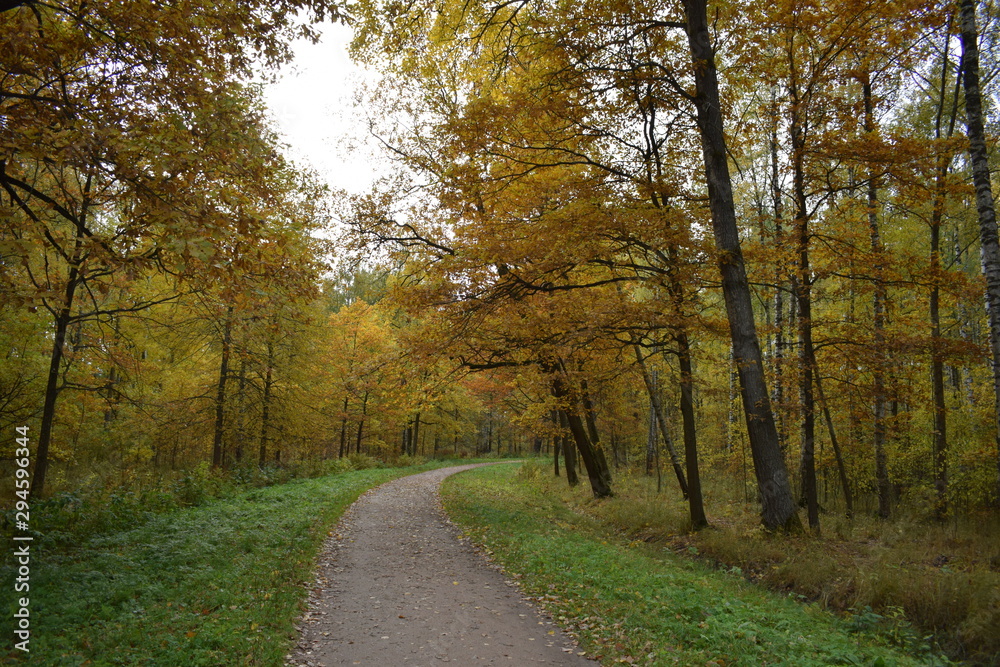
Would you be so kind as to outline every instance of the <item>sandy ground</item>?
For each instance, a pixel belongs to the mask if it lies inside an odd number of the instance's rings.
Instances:
[[[309,609],[300,622],[301,640],[287,659],[287,665],[309,666],[368,665],[387,667],[449,663],[457,665],[596,665],[582,656],[573,639],[523,599],[518,590],[464,540],[442,511],[437,493],[441,481],[450,475],[475,466],[466,465],[422,473],[387,483],[363,495],[346,513],[321,552],[316,583],[310,595]]]

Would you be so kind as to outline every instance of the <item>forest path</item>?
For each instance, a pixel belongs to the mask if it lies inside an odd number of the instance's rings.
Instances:
[[[474,464],[440,469],[401,478],[368,491],[348,509],[321,552],[316,584],[310,595],[309,607],[300,624],[301,636],[296,649],[287,657],[287,664],[305,666],[368,665],[387,667],[449,663],[460,665],[594,665],[580,655],[573,640],[521,597],[520,592],[465,541],[443,512],[437,492],[442,481],[454,473],[487,464]]]

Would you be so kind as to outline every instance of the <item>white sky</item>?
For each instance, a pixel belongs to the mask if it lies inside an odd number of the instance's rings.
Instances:
[[[278,82],[265,86],[264,97],[284,142],[290,145],[286,154],[299,165],[312,167],[334,188],[341,188],[352,193],[365,193],[377,176],[377,150],[367,141],[368,131],[364,114],[354,107],[354,92],[366,81],[373,81],[375,76],[353,63],[346,52],[352,30],[343,24],[327,24],[317,26],[323,35],[316,45],[302,39],[293,45],[296,56],[294,62],[282,70]]]

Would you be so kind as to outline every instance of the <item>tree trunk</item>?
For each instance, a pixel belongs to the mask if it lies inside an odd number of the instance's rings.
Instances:
[[[598,467],[603,471],[610,486],[612,478],[610,468],[604,448],[601,442],[596,423],[596,412],[590,397],[587,383],[585,379],[581,379],[581,398],[586,418],[587,430],[590,441]]]
[[[553,435],[553,442],[554,464],[554,474],[556,477],[560,476],[559,464],[560,446],[562,435]],[[554,410],[550,412],[550,418],[554,427],[558,429],[561,425],[557,411]]]
[[[339,444],[339,451],[338,458],[343,458],[347,453],[347,421],[348,423],[347,411],[349,403],[349,395],[345,394],[345,395],[342,407],[341,424]]]
[[[877,179],[871,167],[868,174],[867,197],[867,212],[870,240],[870,249],[874,259],[873,270],[874,290],[873,294],[872,311],[874,361],[872,371],[873,403],[873,445],[875,456],[875,473],[880,517],[887,518],[890,514],[890,485],[888,476],[887,455],[885,449],[887,429],[886,424],[887,391],[885,384],[885,374],[888,362],[885,346],[885,307],[887,296],[883,273],[885,269],[885,253],[881,241],[878,217]],[[865,132],[870,133],[875,131],[870,78],[862,80],[865,111]]]
[[[261,431],[259,449],[259,466],[263,468],[266,464],[271,395],[273,380],[274,350],[274,340],[269,338],[267,346],[267,353],[266,366],[263,390],[262,404]]]
[[[78,269],[72,266],[64,295],[64,301],[55,318],[55,329],[43,405],[36,457],[29,497],[33,499],[40,498],[43,494],[48,465],[48,452],[50,444],[58,395],[60,391],[59,378],[66,340],[66,334],[71,317],[71,308],[77,284]]]
[[[1000,505],[1000,248],[994,199],[991,187],[979,77],[978,29],[976,24],[975,5],[973,0],[960,0],[961,18],[961,34],[963,65],[963,80],[966,102],[967,132],[980,228],[980,236],[982,269],[986,279],[986,289],[995,400],[994,417],[994,436],[997,449],[997,476],[995,482],[995,501]]]
[[[781,445],[785,443],[782,415],[784,400],[784,359],[785,347],[784,328],[785,324],[784,311],[784,283],[787,275],[783,263],[779,263],[774,274],[775,287],[773,300],[774,304],[774,355],[773,362],[774,382],[772,390],[775,409],[776,427]],[[778,110],[772,89],[772,122],[770,143],[772,204],[774,216],[774,243],[776,250],[783,245],[783,204],[778,162]]]
[[[707,19],[706,0],[684,0],[688,38],[696,84],[695,103],[702,144],[712,221],[733,348],[740,378],[745,416],[761,502],[761,521],[767,529],[797,530],[801,528],[779,443],[763,369],[761,349],[756,329],[749,286],[741,250],[725,142],[716,68]]]
[[[812,384],[813,376],[810,354],[813,346],[811,312],[812,279],[809,253],[810,249],[809,214],[807,197],[805,191],[804,155],[806,130],[801,114],[802,101],[799,97],[797,84],[793,81],[790,90],[792,109],[790,128],[792,148],[793,191],[796,207],[796,215],[793,223],[798,257],[798,265],[793,281],[798,316],[799,358],[800,366],[799,381],[801,427],[800,454],[801,502],[807,509],[809,527],[815,531],[820,531],[815,462],[815,403]]]
[[[705,513],[700,480],[697,443],[697,437],[694,408],[693,375],[689,341],[685,332],[681,331],[676,336],[680,373],[680,388],[681,396],[680,403],[682,418],[686,468],[687,468],[689,510],[692,530],[699,530],[708,526],[708,521]]]
[[[362,448],[363,428],[366,417],[366,410],[369,393],[367,390],[363,397],[362,410],[358,425],[356,440],[356,445],[355,449],[357,454],[361,454]]]
[[[940,286],[944,277],[940,255],[941,233],[946,197],[946,182],[950,166],[950,159],[942,155],[938,161],[930,230],[930,268],[932,279],[929,300],[929,311],[931,330],[931,378],[933,414],[933,443],[936,498],[935,516],[942,521],[947,513],[947,410],[945,393],[943,345],[940,312]],[[957,74],[948,130],[944,132],[943,123],[950,58],[951,22],[949,21],[942,53],[942,67],[938,105],[935,121],[935,138],[951,137],[955,127],[962,72]]]
[[[217,386],[212,464],[214,468],[222,468],[224,461],[224,448],[223,444],[225,420],[226,386],[228,382],[232,337],[232,322],[234,307],[230,304],[227,308],[223,328],[223,333],[219,380]]]
[[[569,428],[568,416],[565,410],[559,409],[560,426],[562,430],[561,438],[566,475],[568,483],[571,487],[579,485],[576,461],[576,448],[571,444],[566,432]]]
[[[854,511],[853,506],[853,498],[845,465],[842,455],[828,403],[824,394],[818,369],[815,363],[815,355],[812,351],[809,356],[813,358],[813,366],[815,374],[815,385],[817,394],[821,404],[834,452],[845,502],[846,514],[847,518],[853,518]]]
[[[57,309],[49,309],[54,315],[55,328],[46,383],[38,442],[31,484],[28,497],[35,500],[43,495],[48,466],[48,455],[53,429],[56,406],[60,390],[59,379],[65,348],[68,327],[72,320],[72,311],[77,288],[86,280],[81,266],[85,260],[84,240],[86,233],[87,217],[89,212],[92,177],[89,173],[85,182],[83,199],[81,203],[79,218],[73,221],[75,225],[72,254],[70,255],[69,268],[62,301]]]

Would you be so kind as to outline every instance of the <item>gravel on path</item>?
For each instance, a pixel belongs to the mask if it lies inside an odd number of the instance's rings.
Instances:
[[[301,635],[296,649],[287,657],[287,664],[300,666],[369,665],[388,667],[450,663],[458,665],[594,665],[553,621],[530,605],[512,584],[464,539],[443,513],[437,491],[443,479],[477,464],[440,469],[402,478],[370,490],[348,509],[321,552],[315,586],[310,595],[308,610],[299,624]]]

